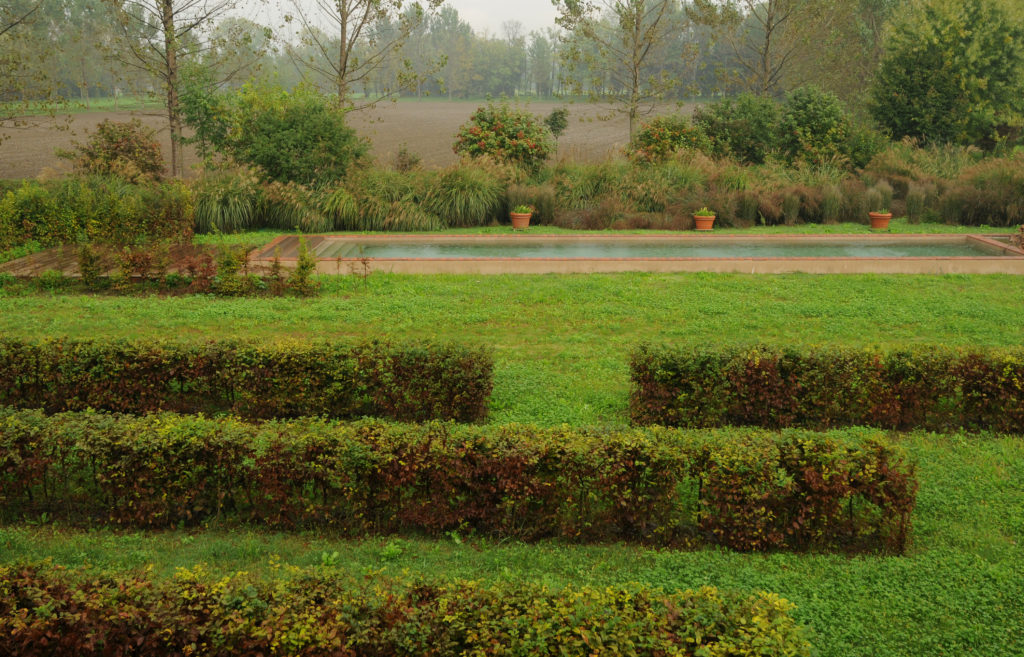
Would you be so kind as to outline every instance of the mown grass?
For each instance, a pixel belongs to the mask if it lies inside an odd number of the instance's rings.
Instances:
[[[0,334],[33,338],[52,336],[201,340],[215,338],[368,339],[382,337],[463,342],[494,347],[496,359],[496,386],[491,405],[491,422],[620,426],[627,422],[628,354],[640,342],[748,344],[756,343],[893,347],[920,344],[968,346],[1012,346],[1024,343],[1024,278],[1011,276],[752,275],[634,273],[601,275],[424,276],[375,274],[364,280],[357,277],[327,277],[319,298],[114,297],[71,295],[4,296],[0,289]]]
[[[380,574],[493,581],[536,581],[556,588],[568,584],[610,585],[631,582],[671,589],[709,584],[733,589],[774,591],[797,604],[796,618],[813,628],[813,641],[824,657],[1008,655],[1019,654],[1024,640],[1024,570],[1021,559],[1024,536],[1024,442],[1020,438],[983,436],[941,436],[917,434],[901,438],[920,468],[921,491],[914,519],[915,542],[907,557],[845,556],[821,554],[740,554],[718,549],[684,552],[621,545],[585,546],[552,542],[533,545],[481,541],[470,534],[453,534],[443,540],[404,538],[372,538],[360,541],[339,541],[321,535],[209,530],[192,532],[123,533],[107,529],[88,531],[64,530],[51,527],[19,526],[0,529],[0,562],[49,558],[61,565],[99,569],[139,569],[151,566],[159,576],[171,576],[176,568],[206,563],[216,572],[251,571],[270,575],[272,562],[307,567],[328,567],[371,577]]]

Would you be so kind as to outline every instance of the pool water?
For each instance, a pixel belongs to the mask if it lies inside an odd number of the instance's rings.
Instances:
[[[326,240],[316,251],[316,257],[323,258],[429,259],[485,259],[508,258],[536,259],[709,258],[788,258],[799,257],[822,258],[991,257],[999,254],[967,240],[941,243],[878,242],[816,242],[811,243],[773,242],[768,243],[740,242],[721,243],[697,242],[688,243],[660,241],[601,242],[565,241],[511,243],[507,240],[481,241],[404,241],[392,243],[368,242],[357,243],[344,240]]]

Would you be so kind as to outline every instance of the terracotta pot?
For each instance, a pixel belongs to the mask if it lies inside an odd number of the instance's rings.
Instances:
[[[694,215],[695,224],[695,230],[700,231],[711,231],[716,218],[714,215],[710,216],[702,216]]]
[[[892,213],[887,213],[869,212],[871,227],[874,230],[886,230],[889,228],[889,224],[892,217]]]
[[[518,213],[512,212],[510,214],[513,230],[521,230],[526,229],[529,225],[532,213]]]

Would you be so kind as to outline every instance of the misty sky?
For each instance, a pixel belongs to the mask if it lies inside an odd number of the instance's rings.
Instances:
[[[457,9],[461,17],[466,21],[479,33],[486,29],[492,34],[501,34],[502,22],[516,20],[523,24],[526,32],[554,26],[555,10],[550,0],[448,0],[448,4]]]

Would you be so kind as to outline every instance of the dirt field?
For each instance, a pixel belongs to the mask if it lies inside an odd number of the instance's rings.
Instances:
[[[421,101],[409,100],[396,103],[382,103],[377,109],[350,114],[350,121],[360,134],[370,139],[373,145],[372,154],[382,163],[388,163],[404,143],[411,152],[418,154],[426,166],[441,167],[454,163],[456,158],[451,149],[455,133],[481,103],[477,102]],[[94,112],[74,114],[68,123],[66,116],[58,121],[44,120],[38,125],[10,130],[8,139],[0,144],[0,178],[18,178],[33,177],[53,171],[57,173],[69,171],[69,164],[53,155],[56,149],[69,148],[74,140],[83,141],[86,132],[105,119],[125,122],[136,116],[145,124],[157,130],[163,144],[165,157],[169,159],[170,149],[166,121],[162,116],[145,112]],[[586,161],[601,159],[621,149],[627,141],[628,123],[624,117],[618,116],[610,120],[600,120],[609,110],[595,105],[536,102],[525,106],[534,113],[543,116],[556,107],[565,106],[570,110],[569,128],[559,141],[558,157]],[[198,160],[192,150],[186,148],[185,163],[188,176]],[[68,128],[60,131],[54,127],[58,122]]]

